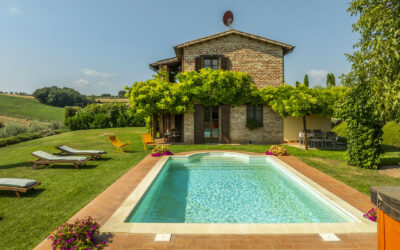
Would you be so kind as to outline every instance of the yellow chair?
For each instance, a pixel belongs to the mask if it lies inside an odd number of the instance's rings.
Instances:
[[[122,146],[123,147],[124,147],[132,143],[130,141],[122,142],[118,140],[115,136],[110,136],[108,137],[111,143],[117,148],[116,151],[123,152]]]
[[[152,139],[151,135],[149,134],[144,134],[140,135],[142,136],[142,141],[144,146],[144,150],[147,151],[147,147],[145,146],[150,145],[155,145],[155,143]]]

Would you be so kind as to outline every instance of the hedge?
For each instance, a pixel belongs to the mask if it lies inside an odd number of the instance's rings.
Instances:
[[[75,107],[65,107],[65,126],[72,130],[95,129],[105,128],[126,127],[137,127],[145,125],[144,117],[137,114],[135,110],[131,109],[128,105],[119,103],[108,103],[103,105],[91,104],[83,108]]]
[[[42,136],[36,133],[25,133],[19,135],[13,136],[6,138],[0,138],[0,147],[2,147],[14,144],[25,141],[41,138]]]

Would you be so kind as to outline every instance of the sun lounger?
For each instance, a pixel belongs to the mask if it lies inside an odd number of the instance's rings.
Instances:
[[[11,178],[0,178],[0,190],[3,190],[14,191],[17,197],[21,199],[21,194],[19,193],[25,193],[29,190],[34,188],[35,186],[40,185],[40,182],[38,182],[34,180],[25,179]]]
[[[144,134],[140,135],[142,136],[142,141],[144,146],[144,150],[147,151],[147,145],[155,145],[155,143],[152,139],[151,135],[149,134]]]
[[[86,155],[91,157],[91,159],[95,159],[100,158],[104,154],[106,154],[106,152],[102,150],[77,150],[67,146],[63,145],[59,146],[57,146],[55,147],[61,151],[61,152],[56,155],[60,155],[62,156],[81,155]]]
[[[124,147],[130,144],[131,143],[130,141],[122,142],[118,140],[115,136],[110,136],[108,137],[110,141],[117,149],[117,151],[123,152],[122,147]]]
[[[88,157],[74,156],[59,156],[53,155],[43,151],[36,151],[31,154],[39,159],[35,160],[37,161],[32,161],[33,165],[32,168],[36,170],[39,165],[47,165],[57,163],[71,163],[73,164],[75,168],[79,170],[79,166],[81,165],[85,165],[86,163],[89,159]]]

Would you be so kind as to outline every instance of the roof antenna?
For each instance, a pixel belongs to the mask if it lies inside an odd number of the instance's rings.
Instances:
[[[223,16],[223,21],[224,25],[230,28],[232,28],[233,20],[234,20],[233,13],[229,10],[225,12]]]

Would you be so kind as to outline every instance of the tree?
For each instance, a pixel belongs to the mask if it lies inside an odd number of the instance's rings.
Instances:
[[[42,103],[50,105],[59,107],[72,106],[80,106],[82,107],[88,104],[88,100],[86,96],[81,94],[77,91],[73,89],[64,87],[65,88],[59,88],[55,86],[50,87],[46,87],[35,90],[33,96]]]
[[[101,97],[109,98],[113,97],[110,95],[112,94],[104,93],[100,95],[102,96]]]
[[[348,9],[352,16],[359,16],[359,20],[353,25],[353,32],[360,32],[360,40],[353,46],[355,50],[352,55],[346,55],[352,66],[351,70],[343,79],[344,84],[352,88],[347,99],[341,107],[340,115],[347,122],[351,123],[348,132],[348,138],[349,144],[348,149],[349,163],[362,167],[378,169],[382,153],[382,125],[391,120],[400,120],[400,96],[398,95],[400,87],[400,0],[353,0]]]
[[[308,75],[307,73],[304,77],[304,83],[303,84],[307,87],[309,87],[309,82]]]
[[[300,86],[301,83],[298,81],[296,81],[295,84],[296,87]]]
[[[328,73],[327,75],[326,86],[329,87],[334,87],[336,86],[335,77],[333,73]]]
[[[126,93],[128,93],[124,90],[122,90],[118,92],[118,97],[123,98],[124,98]]]

